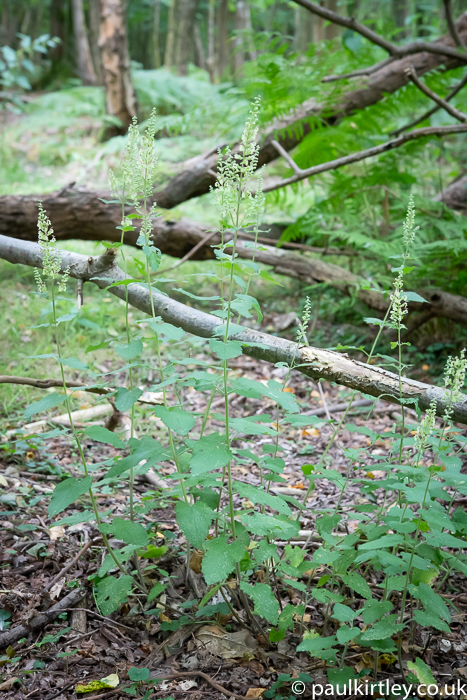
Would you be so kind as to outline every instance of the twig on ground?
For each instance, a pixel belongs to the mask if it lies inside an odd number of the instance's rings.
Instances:
[[[201,240],[186,254],[170,267],[157,271],[156,275],[164,274],[177,268],[192,257],[201,248],[219,232],[217,231],[211,231]]]
[[[130,631],[134,632],[135,628],[127,626],[122,623],[112,620],[112,619],[99,614],[86,608],[78,607],[71,608],[64,608],[62,612],[71,612],[75,610],[79,610],[84,611],[90,615],[91,615],[105,621],[107,623],[112,624],[118,627],[121,627]]]
[[[169,676],[162,676],[156,675],[152,677],[155,678],[166,681],[176,680],[180,678],[186,678],[201,677],[214,688],[228,697],[238,698],[240,700],[248,700],[247,697],[226,689],[226,688],[216,682],[206,673],[199,671],[190,671],[186,672],[178,672]]]
[[[82,548],[74,558],[70,561],[68,563],[44,588],[44,592],[46,592],[52,588],[55,583],[66,574],[89,548],[94,544],[99,541],[100,537],[93,540],[89,540]]]
[[[85,596],[85,591],[80,588],[72,591],[60,601],[48,610],[32,618],[28,626],[20,625],[0,634],[0,650],[13,644],[23,637],[27,637],[31,632],[35,632],[40,630],[47,624],[57,618],[60,614],[80,601]]]

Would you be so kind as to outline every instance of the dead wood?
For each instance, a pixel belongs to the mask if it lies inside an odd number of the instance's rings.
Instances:
[[[325,379],[375,397],[382,396],[386,401],[397,403],[402,399],[416,402],[421,410],[426,410],[434,399],[437,415],[443,415],[449,403],[449,396],[444,389],[406,378],[399,381],[398,375],[376,366],[372,366],[350,359],[347,355],[310,346],[298,347],[296,343],[251,329],[247,328],[231,337],[241,343],[244,354],[273,363],[285,362],[307,376],[317,379]],[[191,334],[206,338],[212,337],[219,325],[219,318],[183,304],[152,290],[152,302],[147,287],[136,283],[109,288],[108,292],[123,300],[127,296],[130,304],[151,316],[153,304],[156,315]],[[100,256],[90,257],[62,250],[62,270],[69,268],[71,276],[84,281],[91,281],[101,288],[107,288],[110,282],[126,279],[116,262],[116,250],[110,249]],[[12,263],[42,267],[42,254],[39,245],[6,237],[0,235],[0,257]],[[452,406],[452,420],[467,425],[467,396]]]
[[[7,631],[0,634],[0,649],[4,649],[13,644],[23,637],[27,637],[30,633],[38,631],[55,619],[67,608],[71,608],[80,602],[83,598],[85,594],[84,589],[75,589],[44,613],[40,613],[31,619],[28,626],[23,625],[19,625]]]

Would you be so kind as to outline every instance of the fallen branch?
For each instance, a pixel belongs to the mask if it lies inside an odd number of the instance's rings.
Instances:
[[[432,400],[436,401],[437,415],[443,415],[449,403],[449,396],[444,389],[406,378],[399,380],[399,376],[380,367],[372,366],[351,359],[345,355],[332,351],[307,346],[298,348],[296,343],[247,328],[231,337],[243,344],[243,354],[273,363],[282,362],[292,365],[303,374],[314,379],[324,379],[397,404],[403,399],[417,403],[421,410],[426,410]],[[199,337],[212,338],[219,325],[219,318],[183,304],[152,290],[152,303],[149,291],[144,285],[133,283],[126,286],[111,287],[108,292],[121,299],[128,297],[129,304],[149,315],[153,304],[156,315],[161,316],[163,320]],[[69,266],[70,276],[87,281],[91,281],[101,288],[107,288],[111,282],[127,279],[115,261],[116,253],[115,249],[108,249],[102,256],[90,257],[62,250],[62,272]],[[0,236],[0,257],[12,263],[42,267],[42,253],[39,245]],[[467,425],[467,396],[452,406],[452,420]]]
[[[419,90],[437,104],[441,108],[442,108],[448,113],[460,122],[465,123],[467,120],[467,115],[455,108],[433,91],[425,84],[418,77],[412,66],[407,72],[411,80]]]
[[[454,57],[462,56],[456,49],[440,42],[430,42],[418,41],[408,44],[400,46],[394,44],[375,32],[365,25],[360,24],[354,19],[341,16],[323,6],[310,2],[310,0],[292,0],[296,4],[300,5],[312,13],[321,17],[335,24],[348,28],[364,37],[374,44],[381,47],[388,52],[391,57],[402,57],[423,51],[440,55]],[[455,43],[459,42],[458,46],[462,46],[456,27],[451,15],[452,25],[456,34]],[[462,60],[467,63],[467,55],[463,55]],[[453,33],[450,26],[451,35]]]
[[[426,112],[417,118],[400,128],[390,132],[389,136],[397,136],[402,133],[402,132],[412,128],[421,122],[426,120],[441,109],[441,105],[437,105]],[[467,73],[462,80],[454,86],[448,94],[444,99],[444,102],[448,102],[457,94],[464,88],[467,83]]]
[[[49,590],[74,566],[90,547],[98,542],[99,538],[94,540],[90,539],[82,548],[73,559],[69,561],[55,577],[45,586],[44,591],[45,593]]]
[[[454,210],[467,210],[467,176],[462,176],[454,181],[436,196],[435,200],[443,203],[448,207]]]
[[[430,137],[440,137],[454,134],[467,132],[467,124],[458,124],[458,125],[435,127],[429,127],[421,128],[395,138],[373,147],[330,161],[296,172],[293,176],[265,186],[263,191],[266,193],[279,189],[288,185],[330,170],[334,170],[342,167],[383,153],[397,148],[410,141]]]
[[[23,625],[19,625],[7,631],[0,634],[0,649],[4,649],[13,644],[23,637],[27,637],[30,633],[37,632],[59,616],[66,608],[72,608],[84,598],[86,592],[82,589],[75,589],[48,610],[31,618],[28,626]]]

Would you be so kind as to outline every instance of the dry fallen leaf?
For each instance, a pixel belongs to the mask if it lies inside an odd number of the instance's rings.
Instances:
[[[11,689],[15,683],[19,680],[18,677],[13,677],[9,679],[0,684],[0,690],[11,690]]]
[[[49,534],[50,538],[53,542],[57,540],[65,535],[65,527],[60,525],[61,526],[54,526],[50,528],[49,529]]]
[[[201,628],[196,635],[197,642],[198,646],[206,650],[213,655],[226,659],[247,657],[245,658],[252,658],[252,653],[256,650],[258,645],[255,639],[247,630],[243,630],[233,633],[226,633],[223,629],[216,625],[206,626]]]
[[[66,582],[66,581],[65,577],[62,577],[52,586],[49,592],[50,599],[54,599],[58,597],[64,586]]]
[[[190,568],[193,572],[197,574],[201,574],[201,565],[204,555],[202,551],[195,550],[192,554],[190,561]]]
[[[246,697],[249,698],[258,698],[262,696],[266,689],[264,688],[250,688],[247,690]]]

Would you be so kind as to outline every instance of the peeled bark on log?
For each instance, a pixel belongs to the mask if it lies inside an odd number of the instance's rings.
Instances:
[[[435,69],[447,71],[465,64],[463,60],[426,52],[421,52],[394,61],[369,76],[360,78],[361,84],[358,88],[345,93],[333,106],[327,102],[318,105],[314,99],[306,101],[287,116],[277,119],[261,134],[258,168],[276,159],[279,155],[271,141],[276,140],[288,151],[296,147],[311,130],[311,126],[307,120],[320,118],[325,125],[334,125],[343,118],[355,112],[377,103],[387,94],[392,94],[411,81],[406,72],[412,66],[419,77]],[[208,153],[189,160],[178,166],[178,173],[155,191],[154,198],[161,208],[170,209],[191,198],[206,194],[216,181],[214,175],[218,157],[216,148]],[[467,11],[459,19],[456,24],[458,33],[467,45]],[[453,38],[448,33],[435,42],[456,48]],[[238,144],[232,148],[236,153]]]
[[[96,193],[71,189],[42,196],[43,204],[52,222],[57,240],[74,239],[119,241],[122,233],[115,228],[120,224],[121,213],[116,206],[104,204],[101,200],[111,197],[108,192]],[[284,250],[261,245],[262,249],[256,250],[247,247],[239,240],[237,250],[239,257],[256,261],[271,266],[276,273],[294,278],[306,284],[327,283],[349,295],[354,294],[369,307],[384,314],[388,307],[388,299],[378,292],[361,288],[366,280],[337,265],[319,259],[289,253]],[[153,241],[163,254],[178,258],[183,257],[206,236],[208,228],[190,219],[168,220],[160,217],[155,220]],[[0,233],[23,240],[37,241],[37,195],[24,196],[7,196],[0,199],[2,206],[0,212]],[[435,289],[418,291],[428,303],[410,303],[410,309],[423,311],[467,325],[467,298]],[[212,247],[218,240],[214,238],[198,250],[193,259],[214,259]],[[125,237],[126,244],[135,245],[139,232],[126,232]]]
[[[368,365],[351,359],[344,354],[307,346],[298,348],[296,343],[257,331],[246,329],[230,337],[243,344],[244,354],[273,363],[286,362],[305,375],[317,379],[324,379],[376,397],[384,396],[384,400],[398,404],[401,398],[416,401],[421,410],[426,410],[432,400],[436,401],[437,415],[443,415],[449,401],[448,393],[443,389],[406,378],[399,381],[399,376],[382,368]],[[185,305],[152,290],[152,298],[156,314],[166,321],[196,336],[207,338],[212,338],[220,323],[217,317]],[[84,281],[91,281],[101,288],[106,288],[111,282],[125,279],[125,275],[116,262],[116,250],[108,249],[102,256],[90,257],[62,250],[62,271],[69,267],[71,276]],[[0,257],[12,263],[42,267],[42,254],[38,244],[17,240],[0,235]],[[129,304],[151,316],[150,291],[141,284],[133,283],[126,286],[112,287],[106,291],[124,300],[127,293]],[[453,405],[452,420],[467,425],[467,396]]]

